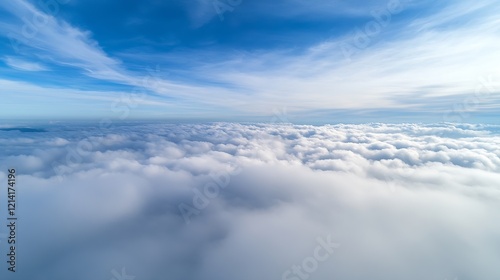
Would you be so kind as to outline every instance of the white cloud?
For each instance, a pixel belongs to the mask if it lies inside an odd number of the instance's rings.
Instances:
[[[45,118],[66,118],[70,117],[101,118],[107,117],[117,120],[134,116],[143,113],[142,116],[150,116],[156,112],[164,112],[167,110],[174,112],[179,104],[175,106],[170,102],[166,101],[162,98],[148,95],[145,89],[139,88],[126,91],[92,90],[90,89],[84,90],[76,88],[69,89],[63,86],[54,86],[38,85],[26,82],[0,78],[0,86],[9,94],[4,96],[2,112],[7,119],[22,118],[28,111],[34,117],[45,116]]]
[[[51,62],[82,69],[86,74],[97,79],[138,86],[164,97],[174,97],[191,109],[219,108],[229,116],[237,112],[243,115],[268,115],[278,106],[286,106],[291,113],[315,110],[342,109],[392,109],[422,112],[429,110],[444,112],[453,108],[450,100],[462,100],[472,95],[483,79],[492,79],[495,84],[488,89],[492,96],[479,100],[473,111],[493,112],[498,106],[498,100],[494,95],[499,92],[498,80],[499,75],[495,62],[500,59],[498,32],[497,6],[495,2],[484,0],[470,5],[469,1],[457,3],[446,3],[441,11],[412,20],[396,19],[397,13],[391,16],[392,20],[378,32],[370,37],[367,46],[355,46],[356,33],[335,37],[311,46],[305,53],[299,54],[295,51],[265,51],[250,53],[206,53],[202,51],[193,53],[154,54],[154,62],[174,56],[190,69],[188,76],[197,80],[208,81],[207,85],[168,80],[163,73],[153,78],[154,83],[144,83],[144,75],[131,72],[116,58],[105,52],[93,38],[90,32],[77,28],[58,18],[43,13],[27,2],[21,1],[2,6],[18,19],[0,25],[3,34],[14,34],[38,56]],[[34,14],[43,25],[30,27],[35,34],[30,40],[23,39],[23,18],[32,18]],[[203,19],[215,13],[209,1],[200,1],[190,11]],[[365,29],[365,25],[376,20],[369,17],[364,24],[352,27],[352,32]],[[207,63],[207,57],[223,57],[224,61]],[[377,7],[387,9],[388,1],[376,2]],[[138,61],[147,61],[148,54],[141,54]],[[328,3],[321,2],[310,6],[322,7]],[[417,4],[413,3],[405,7],[410,11]],[[346,12],[350,7],[345,7],[339,10]],[[370,6],[371,11],[379,9]]]
[[[1,7],[14,16],[16,20],[8,21],[1,26],[2,30],[11,40],[12,45],[16,51],[22,53],[26,52],[26,46],[30,47],[30,50],[35,50],[38,55],[46,59],[59,64],[72,66],[87,70],[90,73],[105,79],[117,81],[123,81],[124,77],[119,68],[119,62],[115,59],[108,57],[95,41],[91,39],[91,33],[87,31],[83,31],[70,25],[66,22],[57,18],[60,8],[60,4],[54,1],[53,5],[49,5],[49,2],[40,2],[41,6],[46,8],[46,13],[40,10],[29,2],[25,1],[18,1],[10,3],[3,3]]]
[[[4,61],[8,66],[18,70],[29,71],[47,71],[48,69],[43,65],[39,63],[35,63],[12,57],[6,57],[5,56]]]
[[[92,125],[72,125],[44,126],[45,132],[2,131],[0,143],[10,147],[0,158],[0,171],[14,164],[19,174],[19,214],[24,225],[18,229],[24,245],[18,248],[23,258],[23,272],[9,279],[27,279],[32,271],[40,279],[66,278],[95,279],[100,275],[110,278],[112,269],[126,268],[127,273],[142,279],[167,278],[182,279],[282,279],[283,272],[311,255],[318,237],[330,235],[341,246],[311,275],[311,279],[399,279],[431,279],[458,278],[495,279],[499,276],[497,266],[500,256],[496,248],[500,228],[494,221],[499,220],[500,139],[498,126],[389,124],[311,126],[218,124],[206,125],[140,124],[115,125],[105,132]],[[208,205],[186,224],[178,207],[181,203],[193,205],[193,198],[211,184],[220,184],[219,193],[207,199]]]
[[[198,100],[208,90],[213,92],[220,89],[213,87],[202,87],[170,81],[164,78],[165,73],[160,73],[157,69],[144,71],[144,73],[135,73],[127,70],[120,60],[109,55],[102,49],[98,42],[93,39],[90,31],[80,29],[57,17],[60,5],[56,3],[57,9],[45,2],[40,2],[42,6],[47,4],[48,11],[44,12],[27,1],[22,0],[9,3],[0,3],[0,6],[15,18],[0,24],[0,29],[4,35],[9,38],[15,51],[22,55],[35,56],[46,61],[60,65],[74,67],[81,70],[86,75],[96,79],[133,86],[166,96],[174,96],[180,99],[185,98],[192,100]],[[148,68],[154,68],[157,62]]]
[[[268,113],[278,105],[287,107],[291,113],[317,109],[359,109],[376,108],[424,111],[431,105],[437,106],[436,111],[445,112],[454,104],[438,104],[439,98],[448,97],[462,100],[473,95],[481,80],[494,76],[495,86],[490,89],[492,95],[500,92],[499,73],[495,63],[500,59],[498,31],[498,6],[494,1],[466,2],[462,3],[449,3],[440,11],[411,20],[402,18],[396,19],[399,14],[412,9],[415,4],[402,4],[397,13],[391,13],[385,2],[379,5],[390,19],[385,25],[371,17],[361,24],[352,26],[351,31],[344,36],[331,38],[313,46],[305,54],[299,54],[295,51],[265,51],[258,53],[240,53],[229,60],[200,68],[200,75],[231,84],[252,94],[236,94],[221,98],[225,103],[244,111]],[[489,99],[480,101],[475,110],[490,110],[499,106],[497,101]],[[369,24],[378,25],[379,31],[368,28]]]

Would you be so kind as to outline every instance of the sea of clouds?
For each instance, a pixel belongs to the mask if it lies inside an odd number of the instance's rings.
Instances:
[[[1,279],[72,280],[124,279],[237,280],[369,279],[376,280],[399,279],[461,279],[499,280],[500,276],[500,131],[499,126],[436,124],[382,124],[309,126],[282,124],[190,124],[128,123],[100,129],[88,124],[52,124],[28,130],[5,125],[0,128],[0,182],[7,182],[7,168],[17,168],[18,256],[16,274],[7,271],[6,216],[6,186],[0,192],[0,225]]]

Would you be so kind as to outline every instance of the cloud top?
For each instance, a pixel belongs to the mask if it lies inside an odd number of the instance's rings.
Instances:
[[[1,130],[0,145],[10,147],[0,160],[2,170],[14,166],[19,170],[20,230],[22,265],[12,279],[36,278],[41,279],[109,279],[123,267],[138,279],[302,279],[304,274],[313,279],[398,279],[497,278],[500,255],[496,249],[500,227],[492,222],[499,219],[500,139],[497,126],[439,124],[433,125],[403,124],[332,125],[320,126],[215,123],[211,124],[118,124],[106,131],[100,131],[89,125],[68,126],[63,124],[40,127],[44,132]],[[319,261],[314,252],[321,243],[317,240],[338,244],[325,261]],[[179,205],[191,206],[188,222]],[[311,269],[315,260],[318,268]]]

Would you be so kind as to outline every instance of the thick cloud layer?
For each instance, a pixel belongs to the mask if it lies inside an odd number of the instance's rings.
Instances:
[[[5,129],[0,131],[0,143],[4,151],[0,159],[0,181],[6,182],[6,169],[14,167],[18,173],[18,272],[8,272],[5,261],[0,269],[1,279],[119,279],[119,274],[133,275],[137,279],[242,279],[375,279],[498,279],[500,275],[500,143],[499,126],[388,124],[319,126],[216,124],[121,124],[103,130],[90,125],[66,125],[60,124],[28,130]],[[5,226],[0,231],[0,251],[6,253]],[[0,216],[6,217],[6,206],[2,198]]]

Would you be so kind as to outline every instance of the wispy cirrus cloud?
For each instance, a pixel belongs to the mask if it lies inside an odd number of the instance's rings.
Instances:
[[[217,107],[228,116],[236,112],[246,115],[262,116],[271,113],[274,108],[286,106],[290,113],[302,113],[317,110],[407,110],[423,115],[429,106],[438,111],[446,111],[451,105],[440,101],[460,99],[474,91],[481,77],[499,77],[495,61],[500,60],[500,52],[497,47],[500,43],[497,14],[499,9],[494,1],[484,0],[477,2],[465,1],[440,3],[435,10],[421,10],[430,3],[390,0],[373,3],[366,7],[337,3],[342,9],[328,12],[340,13],[351,19],[341,32],[336,31],[322,40],[310,41],[300,47],[266,48],[264,41],[262,49],[254,50],[224,48],[215,40],[206,48],[171,48],[167,51],[150,49],[137,53],[130,50],[110,51],[94,39],[91,31],[78,28],[56,15],[51,16],[26,1],[17,1],[11,4],[0,4],[15,19],[6,21],[0,25],[1,32],[15,38],[33,52],[15,56],[27,62],[48,65],[54,64],[77,69],[90,79],[136,87],[145,74],[137,71],[139,65],[166,64],[165,71],[176,75],[160,75],[153,86],[146,87],[150,94],[200,110]],[[22,40],[24,24],[22,19],[32,17],[44,19],[30,40]],[[210,1],[201,1],[189,10],[205,22],[212,16]],[[290,8],[276,9],[274,20],[290,19],[295,12],[290,10],[306,4],[297,0]],[[490,111],[500,107],[494,98],[489,104],[481,103],[476,109]],[[311,6],[310,15],[319,15],[320,10],[313,8],[328,4],[320,1]],[[251,4],[243,4],[240,8],[257,15],[264,11],[254,11]],[[497,86],[491,86],[493,94],[499,91]],[[269,5],[281,6],[281,1]],[[261,31],[265,39],[265,30]]]
[[[165,79],[162,72],[154,73],[154,83],[143,83],[144,78],[151,80],[149,72],[156,72],[153,68],[157,63],[152,66],[146,66],[144,72],[137,73],[127,70],[126,66],[119,59],[111,57],[100,47],[98,42],[92,39],[91,32],[82,30],[69,24],[65,21],[40,10],[29,2],[21,0],[10,3],[1,3],[0,7],[9,12],[16,19],[0,25],[3,34],[9,36],[14,47],[19,49],[20,53],[34,60],[40,60],[66,67],[70,67],[81,70],[86,76],[99,80],[140,87],[148,90],[153,94],[192,100],[200,99],[215,105],[219,100],[209,101],[204,93],[218,90],[223,93],[224,89],[198,86],[185,83],[178,83]],[[31,22],[25,23],[27,18],[37,19],[38,25]],[[30,62],[32,68],[37,62]]]
[[[495,64],[500,58],[498,28],[496,15],[498,8],[493,1],[443,3],[436,12],[426,13],[418,17],[400,16],[406,12],[413,11],[419,4],[406,1],[384,1],[366,11],[366,20],[349,27],[344,35],[331,37],[326,40],[313,44],[307,50],[286,49],[252,52],[229,52],[223,55],[216,52],[194,52],[152,55],[173,61],[186,59],[193,65],[190,74],[231,86],[231,91],[226,95],[211,94],[211,98],[222,100],[229,106],[259,114],[265,114],[277,106],[287,106],[291,113],[317,109],[321,110],[362,109],[410,110],[423,113],[432,103],[435,110],[445,111],[452,105],[438,101],[446,97],[462,99],[465,95],[473,93],[481,78],[493,77],[494,82],[500,82],[500,75]],[[481,104],[477,109],[499,108],[499,103]],[[202,63],[205,57],[220,58],[208,64]],[[500,87],[494,85],[493,92],[500,92]],[[142,59],[148,59],[147,53]]]
[[[22,0],[0,4],[0,7],[9,12],[15,19],[4,23],[0,26],[2,33],[10,37],[12,43],[12,47],[24,54],[30,51],[36,52],[31,56],[53,63],[61,65],[75,67],[82,70],[86,74],[93,77],[112,81],[122,82],[127,80],[125,75],[122,72],[119,60],[109,57],[102,49],[96,41],[91,38],[91,32],[81,30],[58,18],[58,14],[45,12],[41,10],[34,5],[27,1]]]
[[[395,15],[386,10],[384,17],[389,17],[385,26],[374,18],[352,27],[348,35],[332,38],[321,43],[310,47],[308,51],[298,55],[294,52],[265,52],[261,54],[249,54],[221,64],[209,70],[205,69],[204,73],[212,73],[214,78],[235,84],[254,93],[253,97],[257,106],[251,108],[265,108],[267,104],[287,104],[291,110],[312,109],[410,108],[421,110],[435,98],[443,96],[460,96],[473,93],[481,77],[494,76],[498,84],[500,76],[495,62],[500,59],[500,52],[497,47],[500,43],[497,13],[499,8],[491,0],[482,2],[450,4],[446,9],[414,20],[396,21]],[[379,25],[379,31],[371,35],[367,29],[370,22]],[[452,27],[437,28],[452,21]],[[500,92],[500,88],[496,86],[496,92]]]
[[[32,62],[26,61],[25,60],[12,57],[6,57],[3,59],[5,64],[12,68],[19,70],[26,71],[45,71],[49,70],[48,68],[43,65],[39,63]]]

